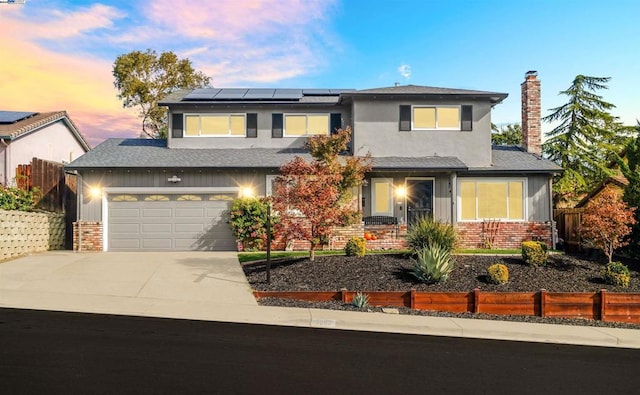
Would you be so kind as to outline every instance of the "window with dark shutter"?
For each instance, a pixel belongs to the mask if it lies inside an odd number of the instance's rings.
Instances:
[[[402,131],[410,131],[411,129],[411,106],[407,105],[400,105],[399,111],[399,130]]]
[[[257,138],[257,113],[247,113],[246,116],[246,137],[249,138]]]
[[[461,130],[464,131],[472,131],[473,117],[472,105],[464,105],[462,106],[461,117]]]
[[[171,133],[172,138],[182,138],[183,136],[183,114],[172,113],[172,118],[172,135]]]
[[[342,115],[339,113],[331,113],[330,116],[330,134],[335,134],[337,130],[342,128]]]
[[[279,113],[280,114],[272,114],[272,138],[282,138],[283,136],[283,114]]]

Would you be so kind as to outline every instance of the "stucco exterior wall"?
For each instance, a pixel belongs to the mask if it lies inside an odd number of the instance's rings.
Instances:
[[[7,152],[7,168],[3,170],[4,164],[4,155],[0,154],[0,159],[2,159],[0,181],[5,181],[5,174],[9,183],[14,182],[16,167],[21,164],[29,164],[34,157],[41,159],[62,163],[74,160],[85,152],[82,146],[62,120],[53,123],[21,136],[9,142],[9,146]]]
[[[457,101],[453,102],[431,101],[409,101],[387,100],[383,99],[358,99],[353,103],[354,123],[354,136],[353,147],[356,155],[364,155],[369,152],[375,157],[401,156],[406,157],[441,156],[450,156],[457,157],[470,167],[488,166],[491,162],[491,120],[490,113],[491,107],[489,102],[479,102]],[[457,131],[449,130],[443,131],[429,130],[399,131],[399,105],[473,105],[473,131]]]

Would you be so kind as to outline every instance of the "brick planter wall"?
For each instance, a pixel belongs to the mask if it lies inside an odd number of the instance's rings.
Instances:
[[[0,260],[6,259],[34,252],[41,252],[49,250],[57,250],[64,249],[65,241],[65,221],[64,214],[55,213],[12,211],[0,210]]]
[[[73,251],[103,251],[103,230],[102,223],[100,222],[79,221],[73,223]],[[80,224],[81,238],[79,237],[78,228],[79,223]],[[78,244],[81,239],[81,245]]]
[[[469,222],[467,223],[458,223],[456,227],[458,234],[459,244],[461,248],[486,248],[485,241],[488,238],[493,240],[491,244],[491,248],[506,248],[511,249],[520,248],[523,241],[530,240],[542,241],[551,247],[552,243],[552,230],[551,223],[529,222],[501,222],[496,225],[497,228],[494,234],[489,235],[482,222]]]

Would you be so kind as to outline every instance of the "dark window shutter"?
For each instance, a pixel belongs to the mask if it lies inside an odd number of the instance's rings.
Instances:
[[[339,113],[331,113],[330,116],[330,134],[335,134],[337,130],[342,128],[342,115]]]
[[[283,136],[283,114],[278,114],[274,113],[273,115],[272,113],[272,138],[282,138]]]
[[[249,138],[257,138],[257,118],[258,114],[256,113],[250,113],[246,114],[246,137]]]
[[[172,113],[172,135],[171,133],[172,138],[182,138],[183,136],[183,114],[179,113],[181,114],[174,113],[173,115]]]
[[[411,106],[407,105],[400,105],[399,120],[399,130],[402,131],[410,131],[411,129]]]
[[[472,123],[473,115],[472,106],[470,105],[464,105],[462,106],[461,117],[461,130],[464,131],[472,131]]]

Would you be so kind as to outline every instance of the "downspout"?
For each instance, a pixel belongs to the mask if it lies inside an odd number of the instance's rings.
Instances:
[[[76,183],[78,192],[77,195],[77,217],[78,239],[78,243],[77,252],[82,252],[82,231],[81,227],[82,221],[82,216],[81,218],[82,212],[83,196],[84,184],[81,175],[76,171],[77,176],[78,178]]]
[[[3,186],[7,186],[9,181],[8,178],[8,159],[9,145],[5,140],[5,138],[1,138],[0,141],[5,148],[3,155],[4,165],[3,170],[4,168],[4,173],[3,178],[4,176]]]
[[[553,194],[552,190],[553,182],[553,177],[552,175],[549,179],[548,185],[549,189],[549,210],[552,235],[552,249],[554,250],[556,249],[556,245],[557,231],[555,225],[554,217],[553,212]]]
[[[453,171],[450,177],[451,209],[451,224],[457,227],[457,172]]]

